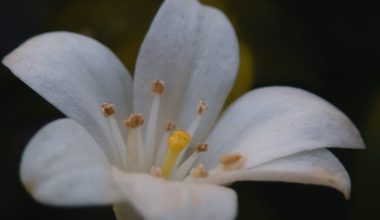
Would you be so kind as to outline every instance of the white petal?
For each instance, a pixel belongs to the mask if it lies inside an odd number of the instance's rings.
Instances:
[[[276,181],[291,182],[307,184],[312,184],[328,186],[336,189],[342,192],[348,200],[351,186],[349,175],[338,159],[326,149],[320,149],[307,152],[305,152],[289,156],[279,159],[254,167],[247,169],[243,169],[225,172],[219,167],[212,169],[208,178],[203,181],[208,183],[221,184],[228,184],[237,181]]]
[[[208,184],[196,184],[177,182],[173,182],[143,174],[124,173],[114,168],[114,173],[115,179],[119,186],[122,193],[135,208],[140,212],[144,219],[166,220],[175,219],[191,220],[195,219],[199,220],[218,219],[234,219],[237,209],[237,199],[236,194],[233,190],[220,186]]]
[[[213,124],[234,81],[239,61],[238,52],[238,46],[235,33],[232,26],[226,17],[219,11],[213,8],[201,5],[197,0],[166,0],[161,7],[153,22],[140,50],[136,67],[134,98],[136,111],[148,114],[152,100],[150,89],[150,82],[157,79],[165,81],[165,91],[162,98],[160,125],[168,119],[176,120],[178,127],[187,129],[196,113],[196,107],[199,101],[203,100],[207,102],[210,110],[202,120],[198,134],[205,136]]]
[[[245,160],[244,168],[248,168],[279,158],[294,154],[299,152],[328,147],[355,148],[363,148],[364,144],[357,129],[349,119],[339,110],[324,100],[317,96],[303,90],[289,87],[268,87],[255,90],[247,94],[241,98],[229,108],[218,123],[207,141],[209,145],[209,151],[202,155],[200,159],[209,169],[217,164],[218,158],[222,153],[239,152],[244,156]]]
[[[21,180],[25,187],[34,198],[43,203],[54,205],[72,206],[75,205],[96,205],[111,204],[119,200],[118,191],[114,184],[110,165],[105,155],[93,138],[77,123],[70,119],[62,119],[53,122],[42,128],[33,138],[28,145],[22,157],[21,166]]]
[[[66,115],[74,119],[84,126],[89,133],[93,136],[109,157],[111,155],[109,147],[111,135],[109,132],[109,126],[100,111],[100,105],[104,102],[114,103],[118,111],[116,117],[121,123],[121,119],[125,118],[132,108],[132,84],[131,77],[121,63],[110,50],[93,39],[77,34],[65,32],[53,32],[36,36],[27,41],[3,59],[3,63],[19,78]],[[128,106],[126,101],[130,101]]]

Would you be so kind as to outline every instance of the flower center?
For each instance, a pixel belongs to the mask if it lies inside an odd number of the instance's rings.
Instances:
[[[208,109],[206,102],[200,101],[196,109],[195,117],[187,130],[175,130],[175,124],[171,121],[167,122],[164,128],[164,132],[160,141],[156,141],[157,127],[159,114],[161,94],[164,92],[165,88],[164,82],[159,80],[153,80],[151,86],[151,90],[154,97],[153,98],[146,130],[145,137],[143,137],[142,127],[144,123],[144,118],[142,114],[138,113],[131,114],[123,123],[128,129],[126,144],[120,130],[113,115],[117,112],[115,108],[112,104],[105,103],[101,105],[103,115],[108,119],[113,137],[113,155],[114,163],[127,172],[149,172],[154,176],[180,180],[184,178],[189,174],[194,178],[203,178],[209,176],[202,163],[192,169],[195,162],[201,153],[207,151],[208,145],[203,143],[195,146],[192,153],[185,159],[185,151],[192,150],[189,145],[199,125],[203,115]],[[223,161],[230,167],[240,167],[241,163],[237,165],[233,163],[237,161],[243,162],[236,155],[232,158],[227,157]]]

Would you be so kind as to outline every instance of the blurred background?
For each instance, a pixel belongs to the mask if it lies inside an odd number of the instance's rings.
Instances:
[[[235,183],[232,187],[239,193],[239,219],[380,219],[379,209],[380,185],[380,48],[380,13],[374,2],[367,1],[354,2],[335,0],[308,1],[286,0],[205,0],[201,2],[219,7],[232,20],[239,37],[242,59],[238,80],[229,101],[252,88],[271,85],[286,85],[300,87],[315,93],[331,102],[348,115],[361,131],[368,148],[364,150],[333,150],[334,154],[342,161],[352,178],[352,196],[348,202],[339,192],[326,187],[279,183],[253,183],[249,182]],[[0,9],[0,54],[1,58],[29,37],[44,32],[58,30],[68,30],[92,36],[112,49],[132,73],[139,47],[154,15],[162,1],[154,0],[3,0]],[[32,200],[20,183],[18,170],[21,155],[27,142],[43,124],[64,116],[26,86],[1,65],[0,70],[1,107],[0,114],[0,219],[52,219],[56,220],[73,219],[114,219],[111,207],[93,208],[58,208],[41,205]]]

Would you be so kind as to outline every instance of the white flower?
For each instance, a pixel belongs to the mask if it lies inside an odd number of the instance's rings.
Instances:
[[[357,129],[343,113],[322,99],[303,90],[287,87],[271,87],[258,89],[245,95],[232,105],[215,124],[225,99],[233,84],[239,61],[237,40],[232,26],[222,13],[195,0],[166,0],[157,14],[140,50],[133,82],[128,72],[111,51],[93,39],[73,33],[61,32],[46,33],[30,39],[4,58],[3,62],[14,74],[70,118],[53,121],[40,130],[29,143],[22,157],[21,178],[24,185],[35,199],[46,204],[69,206],[113,204],[118,219],[127,219],[131,205],[146,219],[230,219],[235,217],[237,208],[236,193],[230,189],[213,184],[227,184],[238,180],[281,181],[324,185],[336,188],[348,198],[350,190],[350,178],[341,163],[325,147],[363,148],[364,144]],[[171,134],[172,124],[166,124],[170,119],[187,132]],[[164,160],[167,136],[173,138],[169,143],[169,150]],[[185,147],[184,153],[173,151]],[[103,105],[103,114],[100,107],[105,102],[114,104]],[[128,129],[122,123],[126,117]],[[175,165],[176,160],[184,163]]]

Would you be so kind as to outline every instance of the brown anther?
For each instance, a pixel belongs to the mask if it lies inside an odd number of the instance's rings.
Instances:
[[[104,103],[101,105],[101,109],[104,116],[107,117],[114,115],[116,111],[114,105],[109,103]]]
[[[223,170],[227,171],[234,170],[241,168],[244,162],[243,157],[240,153],[230,153],[232,154],[227,154],[223,155],[219,158],[219,162],[222,166]]]
[[[151,175],[157,177],[162,177],[161,168],[156,166],[152,166],[150,172]]]
[[[197,107],[197,113],[200,114],[201,114],[208,110],[208,106],[207,106],[206,102],[202,101],[200,101]]]
[[[176,127],[177,126],[173,123],[175,122],[169,121],[168,121],[164,128],[165,131],[171,131],[175,129]]]
[[[198,146],[197,144],[195,149],[197,153],[204,152],[206,152],[208,149],[208,144],[203,143],[199,143]]]
[[[195,179],[201,178],[205,178],[209,175],[207,171],[205,169],[203,164],[201,163],[190,171],[191,177]]]
[[[143,124],[144,123],[144,119],[142,115],[143,114],[136,113],[135,114],[131,114],[125,121],[124,119],[124,123],[127,128],[135,128]]]
[[[154,94],[162,94],[164,91],[165,86],[163,81],[159,80],[153,80],[151,84],[151,89]]]

